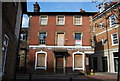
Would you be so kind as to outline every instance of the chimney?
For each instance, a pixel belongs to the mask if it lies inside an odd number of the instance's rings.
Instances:
[[[39,12],[40,11],[40,7],[38,3],[36,2],[34,5],[33,3],[34,7],[34,12]]]
[[[81,9],[80,8],[80,12],[85,12],[85,10]]]

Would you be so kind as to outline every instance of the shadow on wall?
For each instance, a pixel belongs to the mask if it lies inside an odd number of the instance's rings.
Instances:
[[[92,67],[91,67],[94,71],[95,72],[107,72],[108,71],[107,60],[107,56],[104,55],[104,47],[107,43],[106,42],[107,40],[102,39],[98,39],[98,41],[94,35],[95,47],[95,52],[93,56],[92,54]]]

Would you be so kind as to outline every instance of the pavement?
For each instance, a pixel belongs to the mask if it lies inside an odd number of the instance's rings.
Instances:
[[[31,74],[33,75],[27,74],[17,74],[16,79],[16,81],[117,81],[117,73],[112,73],[98,72],[100,73],[96,73],[93,75],[62,75],[56,74],[58,75],[45,75]]]

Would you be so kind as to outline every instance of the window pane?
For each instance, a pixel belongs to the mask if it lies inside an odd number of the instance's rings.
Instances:
[[[43,25],[47,25],[47,16],[41,16],[40,24]]]
[[[74,20],[75,25],[81,25],[82,21],[81,20],[81,16],[76,16],[75,15]]]
[[[114,16],[116,15],[111,15],[110,18],[110,24],[111,26],[115,24],[116,17]]]
[[[82,45],[81,34],[82,33],[75,33],[75,45]]]
[[[75,33],[75,40],[81,40],[81,34],[79,33]]]
[[[38,43],[42,44],[46,44],[46,33],[40,33],[40,38],[39,36],[40,42]]]
[[[113,44],[118,44],[118,38],[117,33],[113,33],[115,34],[112,34],[113,42]]]
[[[64,25],[64,16],[58,16],[57,21],[58,25]]]

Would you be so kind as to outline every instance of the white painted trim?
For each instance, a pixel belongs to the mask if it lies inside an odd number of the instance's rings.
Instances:
[[[83,53],[88,54],[94,54],[94,51],[86,51]]]
[[[43,45],[45,46],[41,45],[29,45],[29,48],[37,48],[41,47],[52,48],[86,48],[91,49],[93,47],[89,46],[47,46]]]
[[[84,62],[85,54],[82,52],[76,51],[78,52],[73,52],[72,56],[73,58],[73,68],[72,66],[74,72],[75,69],[76,70],[83,70],[84,72],[85,68],[85,63]],[[82,54],[83,66],[83,68],[74,68],[74,55],[76,54]]]
[[[41,50],[41,51],[36,52],[35,59],[35,70],[38,69],[45,69],[46,71],[47,67],[47,52]],[[43,54],[44,52],[45,56],[45,67],[37,67],[37,55],[39,54],[42,53]]]
[[[100,35],[106,32],[114,29],[120,27],[118,24],[117,26],[109,28],[108,30],[105,30],[101,32],[96,34],[96,36]]]

